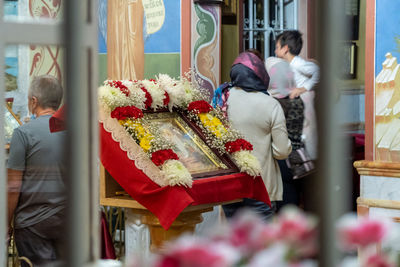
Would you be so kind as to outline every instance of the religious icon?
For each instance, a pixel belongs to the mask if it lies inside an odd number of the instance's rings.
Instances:
[[[174,151],[178,156],[183,165],[189,170],[191,174],[196,174],[228,169],[222,162],[203,141],[202,139],[198,137],[195,133],[178,114],[166,112],[167,113],[160,113],[146,114],[145,118],[158,128],[163,137],[173,144],[175,146]]]

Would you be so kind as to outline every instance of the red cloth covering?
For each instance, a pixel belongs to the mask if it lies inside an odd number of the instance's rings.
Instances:
[[[169,187],[171,186],[161,187],[148,178],[142,171],[136,168],[133,161],[128,158],[126,152],[120,149],[119,144],[113,140],[110,133],[106,132],[101,123],[100,128],[100,143],[101,147],[100,157],[101,161],[105,168],[129,195],[154,214],[159,220],[164,229],[168,229],[176,218],[187,206],[221,202],[226,201],[243,198],[252,198],[266,203],[270,205],[269,197],[261,177],[254,178],[244,173],[240,173],[216,177],[200,179],[193,182],[192,188],[187,188],[180,186]]]
[[[111,236],[108,229],[108,224],[104,212],[101,212],[101,259],[116,259],[115,249],[112,240]]]
[[[56,132],[65,130],[65,122],[64,124],[65,118],[65,105],[62,106],[62,107],[57,110],[49,120],[50,133],[51,132]]]

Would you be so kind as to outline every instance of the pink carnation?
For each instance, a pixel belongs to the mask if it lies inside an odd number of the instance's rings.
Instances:
[[[239,259],[237,253],[233,248],[221,243],[212,243],[212,242],[194,237],[185,236],[170,244],[165,254],[161,255],[155,265],[157,267],[225,267],[232,266],[233,263]]]
[[[213,239],[216,240],[226,242],[232,246],[238,249],[246,255],[253,254],[265,248],[275,241],[277,236],[277,229],[274,225],[270,224],[266,224],[260,217],[253,213],[248,211],[240,212],[231,222],[231,226],[226,230],[226,232],[221,234]]]
[[[382,255],[378,254],[373,254],[368,257],[365,263],[365,266],[372,267],[393,267],[396,266],[387,259],[387,258]]]
[[[338,228],[339,238],[344,248],[349,249],[355,249],[359,247],[365,247],[369,245],[374,244],[380,243],[388,232],[388,225],[385,221],[381,221],[371,218],[362,218],[358,220],[355,216],[345,216],[340,220],[338,224]]]
[[[308,216],[296,209],[289,207],[285,207],[281,212],[278,218],[279,231],[278,235],[278,239],[282,241],[290,246],[296,250],[296,256],[303,257],[307,257],[316,254],[317,250],[317,225],[316,221],[312,216]]]

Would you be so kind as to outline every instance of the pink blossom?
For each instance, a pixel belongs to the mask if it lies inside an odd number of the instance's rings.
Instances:
[[[159,258],[155,265],[157,267],[227,267],[232,266],[234,262],[238,260],[238,253],[233,248],[221,243],[217,243],[194,237],[185,236],[170,244],[168,250],[162,255]]]
[[[282,210],[278,218],[279,231],[278,235],[278,239],[286,243],[292,247],[298,255],[297,256],[303,257],[310,256],[316,253],[317,249],[316,247],[317,233],[316,227],[317,225],[316,219],[301,212],[298,208],[288,207]]]
[[[270,243],[276,240],[276,230],[272,226],[265,223],[260,217],[253,213],[248,211],[246,211],[238,214],[234,219],[231,224],[230,232],[228,234],[227,241],[233,246],[240,249],[243,253],[248,254],[253,254],[259,250],[263,249]]]
[[[373,254],[368,257],[365,263],[365,266],[372,267],[394,267],[395,265],[391,262],[384,256],[379,254]]]
[[[389,225],[385,220],[379,220],[372,218],[363,217],[358,220],[355,215],[351,216],[348,215],[343,217],[339,220],[338,227],[339,239],[342,245],[346,249],[355,249],[359,247],[365,247],[372,244],[376,244],[381,242],[387,233]]]

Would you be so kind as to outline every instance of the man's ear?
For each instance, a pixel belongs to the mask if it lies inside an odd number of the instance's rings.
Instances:
[[[31,98],[32,107],[36,107],[38,103],[38,101],[37,97],[33,96]]]
[[[283,49],[285,54],[289,52],[289,48],[287,44],[283,46],[282,49]]]

